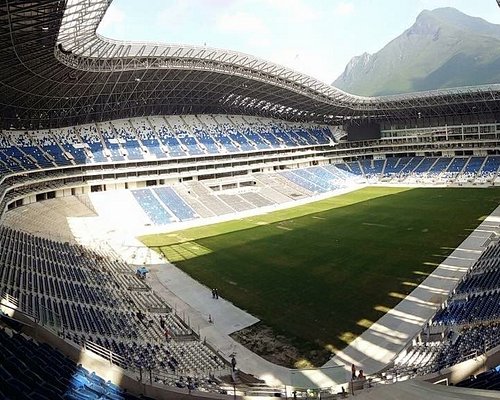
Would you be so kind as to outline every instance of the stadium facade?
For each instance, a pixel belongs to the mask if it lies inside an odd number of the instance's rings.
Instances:
[[[110,3],[106,0],[48,0],[44,1],[5,1],[1,6],[0,88],[0,209],[3,214],[18,207],[48,199],[119,189],[142,190],[151,186],[205,181],[216,187],[215,179],[223,178],[229,188],[255,184],[255,174],[275,174],[281,171],[323,168],[281,177],[308,195],[331,191],[333,187],[322,183],[321,179],[340,185],[350,179],[410,183],[470,184],[491,185],[497,183],[500,164],[500,85],[478,86],[372,98],[351,95],[303,74],[249,55],[220,49],[152,43],[127,43],[102,37],[95,32]],[[238,211],[241,206],[233,202],[222,214]],[[141,192],[143,205],[153,201],[146,192]],[[254,206],[269,205],[254,196]],[[19,234],[3,231],[10,239]],[[176,221],[182,221],[181,214],[173,216]],[[218,215],[215,205],[210,211]]]

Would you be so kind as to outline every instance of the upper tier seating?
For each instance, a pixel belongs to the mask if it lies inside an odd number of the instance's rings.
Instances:
[[[105,147],[105,152],[108,156],[113,162],[124,161],[126,153],[123,150],[120,144],[120,134],[124,132],[115,131],[110,122],[103,123],[97,124],[99,131],[101,137]]]
[[[46,129],[39,131],[3,131],[0,140],[0,174],[11,172],[83,164],[131,161],[183,157],[192,157],[293,147],[323,145],[334,143],[329,128],[312,125],[296,127],[288,123],[260,118],[201,115],[199,116],[155,116],[103,122],[50,130]]]
[[[64,152],[66,157],[71,160],[76,164],[83,164],[88,163],[92,161],[91,159],[84,150],[87,145],[83,141],[77,132],[77,128],[67,128],[65,129],[61,129],[55,130],[51,132],[54,141],[60,145]]]
[[[139,144],[145,155],[149,158],[158,159],[162,159],[167,157],[167,153],[163,150],[160,142],[157,135],[152,126],[151,120],[147,118],[135,118],[137,119],[130,120],[130,124],[136,132]]]
[[[311,146],[335,145],[335,139],[329,127],[307,124],[295,125],[289,122],[268,119],[260,117],[223,115],[186,115],[182,116],[155,116],[126,119],[55,129],[45,129],[38,131],[3,131],[0,140],[0,176],[13,172],[19,172],[84,164],[114,163],[188,157],[205,157],[235,153],[266,151]],[[379,180],[409,183],[491,183],[497,178],[500,167],[500,156],[491,155],[484,157],[389,157],[385,159],[361,159],[357,161],[339,162],[339,168],[372,182]],[[320,193],[331,189],[310,177],[304,183],[302,173],[286,173],[287,177],[311,192]]]

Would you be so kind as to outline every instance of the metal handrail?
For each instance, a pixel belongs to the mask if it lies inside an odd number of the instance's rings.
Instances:
[[[129,365],[124,357],[94,342],[86,339],[83,343],[83,349],[94,353],[107,360],[110,364],[114,364],[124,369],[130,369]]]
[[[44,306],[40,305],[39,308],[41,312],[37,313],[33,308],[25,305],[21,309],[19,306],[19,300],[15,297],[6,292],[0,293],[0,299],[1,305],[11,309],[24,315],[33,320],[33,322],[48,328],[57,334],[61,333],[63,336],[66,328],[62,321],[62,316],[58,313]],[[1,300],[5,300],[5,302],[2,301]],[[11,304],[4,303],[6,302]]]

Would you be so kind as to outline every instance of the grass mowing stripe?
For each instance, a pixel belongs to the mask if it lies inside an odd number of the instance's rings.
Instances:
[[[262,319],[268,325],[310,347],[331,345],[336,348],[342,348],[397,303],[429,274],[500,202],[500,189],[436,188],[411,189],[376,187],[370,187],[354,192],[298,207],[249,218],[189,229],[176,235],[157,235],[140,238],[149,247],[158,248],[181,269],[209,287],[217,287],[224,297]],[[196,245],[198,250],[188,249]]]

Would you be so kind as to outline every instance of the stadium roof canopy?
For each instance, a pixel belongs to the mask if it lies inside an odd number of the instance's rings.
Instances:
[[[261,115],[291,120],[336,123],[355,118],[369,117],[385,121],[404,120],[418,116],[435,117],[469,115],[498,115],[500,110],[500,85],[469,87],[372,98],[351,95],[308,76],[246,54],[206,47],[116,41],[97,35],[96,30],[111,0],[4,0],[0,6],[0,125],[5,128],[42,128],[145,115],[219,113]]]

